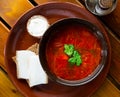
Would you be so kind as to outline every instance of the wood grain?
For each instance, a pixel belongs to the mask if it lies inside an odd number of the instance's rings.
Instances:
[[[5,69],[4,56],[4,49],[8,35],[9,34],[9,30],[5,27],[1,21],[0,22],[0,66]]]
[[[111,60],[112,58],[111,63],[110,74],[120,85],[120,41],[117,37],[116,39],[115,35],[111,32],[109,30],[108,35],[110,40],[112,51],[112,56]]]
[[[69,3],[79,4],[80,6],[84,6],[76,0],[35,0],[38,4],[42,4],[48,2],[71,2]]]
[[[21,93],[19,93],[11,82],[7,75],[0,69],[0,97],[23,97]]]
[[[106,79],[103,84],[98,90],[95,94],[94,93],[92,97],[120,97],[120,91],[107,79]]]
[[[115,10],[110,14],[99,18],[103,19],[102,20],[112,31],[118,35],[119,35],[120,38],[120,0],[118,0],[117,6]]]
[[[30,9],[33,8],[33,7],[29,1],[27,0],[0,0],[0,16],[12,27],[20,16]]]

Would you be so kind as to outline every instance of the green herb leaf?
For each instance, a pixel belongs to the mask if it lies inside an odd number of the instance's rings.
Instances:
[[[79,55],[78,51],[74,50],[73,55],[72,59],[73,57],[75,61],[75,64],[78,66],[81,66],[79,65],[83,62],[82,61],[80,54]]]
[[[74,46],[70,44],[69,45],[67,44],[64,45],[64,50],[65,54],[68,54],[66,55],[71,56],[72,55],[74,50]]]
[[[80,65],[82,62],[82,60],[80,56],[79,56],[77,57],[76,58],[76,65],[79,66],[80,66]]]
[[[79,55],[78,51],[74,50],[73,54],[73,58],[74,57],[80,56]]]
[[[76,59],[73,57],[72,57],[68,59],[68,62],[72,65],[74,65],[76,63]]]
[[[81,56],[77,50],[75,50],[73,45],[69,44],[65,44],[64,46],[64,50],[65,54],[67,54],[70,58],[69,57],[68,62],[72,65],[80,66],[80,65],[82,62]]]

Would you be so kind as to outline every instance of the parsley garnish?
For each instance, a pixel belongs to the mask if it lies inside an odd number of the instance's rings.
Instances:
[[[81,56],[77,50],[75,50],[73,45],[69,44],[65,44],[64,46],[64,50],[65,54],[67,54],[70,58],[69,57],[68,62],[72,65],[80,66],[80,65],[82,62]]]
[[[74,46],[70,44],[70,45],[65,44],[64,47],[65,50],[63,51],[69,56],[71,56],[72,55],[74,50]]]

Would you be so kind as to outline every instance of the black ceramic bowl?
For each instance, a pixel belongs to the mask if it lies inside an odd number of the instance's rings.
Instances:
[[[99,75],[107,61],[108,51],[107,43],[103,33],[93,24],[85,20],[76,18],[66,18],[68,19],[63,19],[56,22],[50,26],[44,34],[40,42],[39,52],[39,56],[41,64],[42,64],[43,68],[47,74],[50,79],[58,83],[70,86],[76,86],[85,84],[91,81],[97,77]],[[76,24],[81,26],[81,25],[85,27],[90,30],[93,35],[97,38],[101,46],[101,50],[100,55],[101,53],[101,58],[99,63],[92,73],[87,76],[87,77],[77,80],[67,80],[59,77],[54,73],[51,71],[48,65],[48,62],[46,57],[47,57],[46,53],[46,49],[48,44],[51,39],[54,39],[58,37],[54,37],[59,33],[60,36],[62,32],[61,30],[60,32],[60,30],[72,25],[76,25]],[[51,62],[53,61],[52,59]]]

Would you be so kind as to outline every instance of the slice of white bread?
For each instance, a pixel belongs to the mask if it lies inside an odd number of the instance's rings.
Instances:
[[[39,60],[39,56],[37,55],[32,55],[34,56],[30,56],[29,63],[29,69],[28,67],[29,71],[29,77],[28,81],[27,81],[30,87],[40,84],[44,84],[48,83],[48,78],[40,63]]]
[[[17,73],[17,77],[23,79],[29,79],[28,71],[30,70],[28,70],[29,64],[30,55],[31,56],[37,55],[33,52],[28,50],[18,50],[20,51],[16,51],[16,63]]]
[[[17,56],[13,57],[13,61],[14,60],[16,64],[17,78],[19,79],[23,79],[27,80],[28,83],[30,87],[31,87],[41,84],[47,84],[48,82],[48,77],[44,70],[43,69],[39,61],[38,51],[38,47],[39,47],[38,43],[35,43],[35,44],[31,46],[26,50],[18,50],[16,51],[16,55]]]

